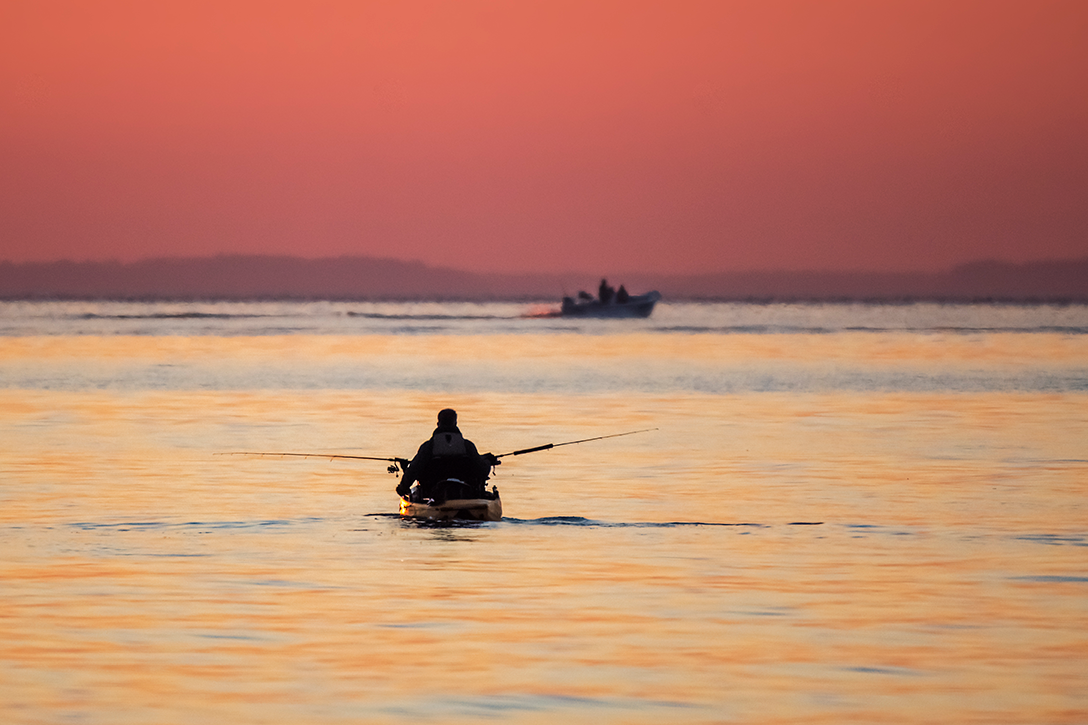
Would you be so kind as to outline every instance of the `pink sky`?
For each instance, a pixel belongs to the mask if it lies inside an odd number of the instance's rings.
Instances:
[[[1088,256],[1088,2],[1033,0],[777,0],[686,2],[523,0],[394,1],[158,0],[4,0],[0,13],[0,260],[117,259],[238,253],[382,256],[483,271],[697,272],[760,269],[938,270],[979,257],[1017,261]]]

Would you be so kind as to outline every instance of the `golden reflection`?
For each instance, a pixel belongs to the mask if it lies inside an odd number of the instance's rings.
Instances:
[[[449,359],[514,360],[654,359],[708,360],[723,363],[753,360],[796,361],[938,362],[942,365],[959,363],[1052,365],[1067,362],[1082,364],[1088,357],[1088,342],[1085,335],[992,333],[975,335],[936,332],[930,334],[849,332],[830,335],[662,335],[658,333],[611,334],[606,337],[576,333],[540,335],[341,335],[228,337],[214,336],[54,336],[6,338],[0,349],[0,361],[74,359],[93,361],[170,360],[208,358],[258,359],[284,358],[302,360],[336,357],[368,359],[387,356],[408,360],[423,358]]]
[[[697,393],[357,389],[0,390],[0,551],[0,713],[6,721],[169,722],[229,719],[245,722],[471,721],[495,712],[515,722],[806,721],[1083,721],[1087,617],[1083,603],[1088,510],[1083,493],[1088,410],[1080,393],[953,392]],[[422,371],[435,361],[503,361],[522,368],[580,358],[776,363],[782,359],[922,364],[943,349],[942,365],[1015,367],[1036,358],[1084,366],[1084,342],[1059,336],[889,340],[873,336],[669,338],[649,352],[640,336],[547,338],[20,338],[0,348],[5,364],[35,365],[79,359],[111,371],[134,360],[191,362],[222,370],[274,359],[304,368],[336,359],[364,368],[385,361]],[[503,493],[505,522],[446,530],[404,526],[394,515],[398,500],[382,463],[230,458],[216,452],[264,448],[409,456],[445,405],[457,407],[465,435],[493,453],[651,426],[657,431],[505,459],[493,480]]]

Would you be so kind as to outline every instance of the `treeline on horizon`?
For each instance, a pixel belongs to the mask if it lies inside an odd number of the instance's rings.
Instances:
[[[199,258],[162,258],[135,262],[67,261],[24,263],[0,262],[0,300],[74,299],[215,300],[301,299],[372,300],[554,301],[583,289],[594,293],[601,277],[583,273],[502,274],[473,272],[429,266],[422,263],[363,257],[308,259],[285,256],[229,255]],[[623,284],[633,294],[656,289],[667,299],[700,301],[916,301],[1088,302],[1088,262],[1087,258],[1018,264],[996,261],[972,262],[941,273],[798,271],[726,272],[693,275],[615,274],[602,270],[614,287]]]

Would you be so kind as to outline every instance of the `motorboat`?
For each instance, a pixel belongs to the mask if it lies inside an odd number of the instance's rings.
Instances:
[[[578,299],[567,296],[563,298],[560,310],[560,316],[567,317],[606,318],[646,318],[650,316],[656,303],[662,298],[658,291],[653,291],[640,295],[634,295],[619,299],[614,296],[607,303],[583,293]]]

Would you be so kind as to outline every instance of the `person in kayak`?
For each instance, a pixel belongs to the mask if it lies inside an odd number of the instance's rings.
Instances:
[[[457,426],[457,412],[447,408],[439,412],[437,419],[438,425],[431,438],[421,444],[415,456],[406,468],[396,491],[401,497],[408,497],[413,483],[419,481],[419,498],[435,498],[435,485],[448,479],[458,479],[469,485],[482,496],[491,468],[501,462],[492,454],[479,454],[475,445],[463,437]]]

